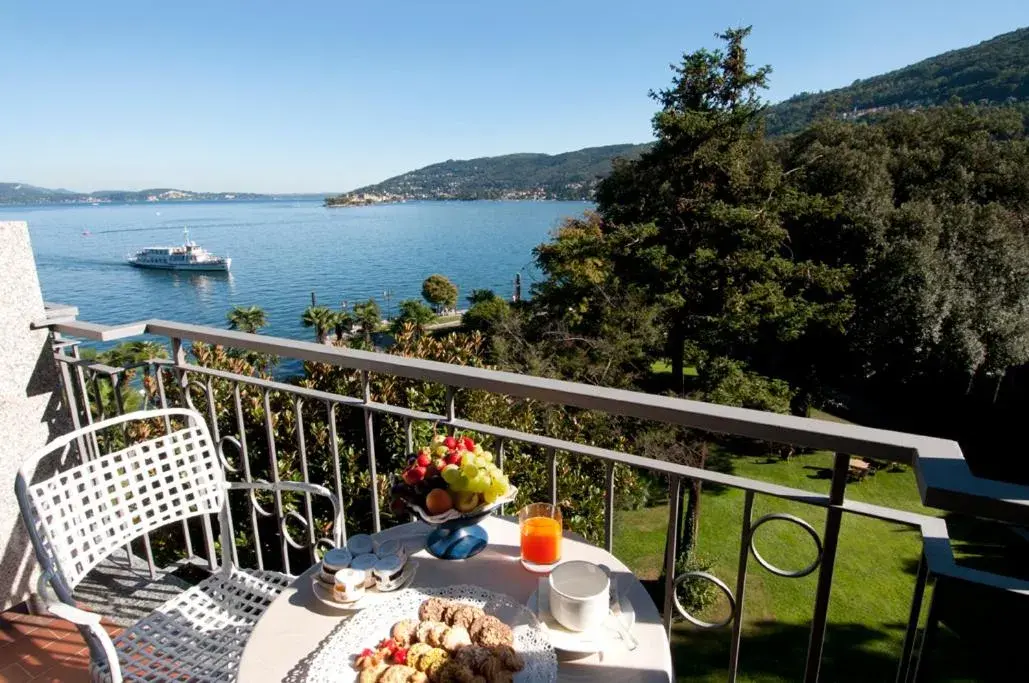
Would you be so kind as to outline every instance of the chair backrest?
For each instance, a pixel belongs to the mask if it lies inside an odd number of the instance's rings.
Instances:
[[[48,570],[56,570],[70,591],[93,567],[126,543],[161,526],[187,518],[220,511],[225,498],[224,472],[204,419],[194,411],[180,408],[135,412],[88,426],[55,440],[29,458],[20,468],[16,484],[21,511],[41,564]],[[97,432],[134,421],[174,420],[181,424],[184,417],[186,426],[159,437],[140,442],[88,460],[35,483],[29,483],[40,460],[59,452],[66,453],[72,443],[92,438]]]

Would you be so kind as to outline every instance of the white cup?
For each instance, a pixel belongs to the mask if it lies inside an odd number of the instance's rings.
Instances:
[[[405,564],[404,560],[400,557],[396,555],[386,555],[378,560],[372,570],[373,578],[378,590],[385,592],[396,590],[399,586],[402,580]]]
[[[333,599],[339,602],[352,602],[361,598],[365,593],[366,572],[350,568],[342,569],[335,573],[334,577],[333,594]]]
[[[370,552],[365,554],[355,556],[351,562],[350,568],[362,572],[365,578],[365,586],[370,587],[374,585],[374,579],[372,574],[372,570],[377,562],[379,558]]]
[[[335,548],[326,552],[322,559],[321,568],[318,577],[322,582],[333,586],[335,573],[341,569],[349,567],[352,557],[351,553],[345,548]]]
[[[610,608],[609,590],[610,578],[604,569],[594,564],[583,561],[570,561],[559,565],[553,569],[548,579],[550,591],[550,612],[563,627],[573,631],[586,631],[598,626],[606,619]]]

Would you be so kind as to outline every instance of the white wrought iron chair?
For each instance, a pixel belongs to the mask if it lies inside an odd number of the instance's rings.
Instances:
[[[227,491],[234,489],[263,489],[309,493],[329,497],[334,509],[333,542],[338,546],[342,527],[340,501],[324,487],[300,482],[226,482],[223,466],[203,417],[194,411],[175,408],[132,413],[99,422],[56,439],[24,462],[17,476],[15,488],[24,521],[43,572],[37,590],[51,613],[77,625],[90,647],[92,680],[116,683],[125,680],[168,681],[235,681],[239,659],[251,630],[272,600],[291,582],[292,577],[273,571],[241,569],[233,565],[231,525]],[[219,512],[221,547],[221,566],[208,578],[177,596],[112,639],[100,624],[101,616],[77,607],[71,591],[93,567],[129,542],[169,523]],[[74,443],[96,442],[97,433],[127,422],[156,419],[188,425],[167,434],[89,459],[33,484],[33,477],[39,463],[49,457],[67,458]]]

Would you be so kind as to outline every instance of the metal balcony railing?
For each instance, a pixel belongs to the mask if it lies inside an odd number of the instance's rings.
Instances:
[[[731,628],[729,681],[737,679],[749,554],[764,568],[780,576],[799,577],[818,571],[804,681],[818,680],[841,523],[844,514],[862,515],[919,530],[923,544],[896,680],[917,680],[921,654],[931,649],[937,623],[932,603],[924,626],[921,617],[926,586],[938,577],[948,577],[1029,595],[1029,583],[956,564],[944,519],[855,501],[846,497],[850,456],[906,463],[914,468],[921,498],[925,506],[1029,526],[1029,488],[974,477],[954,441],[509,373],[158,320],[113,326],[77,321],[63,309],[61,314],[39,324],[51,327],[66,396],[75,424],[104,417],[91,414],[91,404],[98,405],[103,381],[116,390],[127,369],[83,361],[67,337],[108,342],[151,334],[170,340],[172,360],[152,360],[140,365],[155,369],[160,407],[169,406],[165,375],[172,377],[188,403],[193,392],[205,397],[215,440],[238,450],[240,467],[230,469],[244,481],[252,481],[240,389],[259,392],[263,396],[269,472],[279,477],[270,395],[289,395],[298,425],[299,478],[309,481],[302,406],[321,405],[328,428],[335,481],[321,482],[343,499],[337,433],[337,413],[342,407],[363,412],[368,474],[371,480],[372,528],[379,531],[381,519],[373,424],[378,415],[396,418],[406,427],[408,451],[412,450],[412,425],[422,420],[491,436],[502,461],[506,443],[518,442],[540,448],[547,456],[550,499],[557,501],[557,454],[572,454],[596,459],[606,463],[604,545],[613,548],[616,465],[635,467],[667,477],[670,493],[669,516],[664,565],[665,583],[663,613],[668,629],[676,612],[701,628]],[[455,396],[464,388],[755,439],[835,452],[829,493],[822,494],[468,420],[457,414]],[[675,587],[688,576],[674,573],[680,521],[679,492],[690,479],[744,490],[738,577],[734,589],[712,575],[698,574],[716,583],[728,598],[732,613],[721,624],[706,623],[684,610],[675,597]],[[190,342],[202,342],[289,359],[324,363],[361,372],[363,390],[359,396],[345,396],[187,363],[186,348]],[[769,564],[753,547],[754,531],[773,518],[800,525],[813,537],[818,553],[813,564],[791,573]],[[371,400],[369,372],[446,385],[445,414],[433,414]],[[302,547],[287,529],[287,517],[305,526],[312,559],[317,540],[310,499],[296,511],[288,512],[277,494],[271,511],[251,497],[250,532],[258,538],[260,516],[275,517],[279,522],[278,548],[285,571],[290,572],[290,549]],[[826,522],[821,534],[805,521],[791,515],[775,514],[753,519],[754,500],[759,495],[794,501],[826,510]],[[212,382],[232,386],[234,433],[219,433]],[[183,525],[187,555],[195,555],[190,527]],[[209,523],[204,529],[207,548],[212,548]],[[153,567],[150,544],[144,549]],[[92,445],[79,445],[87,455]],[[263,567],[260,547],[256,561]]]

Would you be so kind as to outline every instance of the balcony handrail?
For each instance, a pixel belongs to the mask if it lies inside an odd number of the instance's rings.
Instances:
[[[156,319],[115,326],[68,320],[56,320],[52,326],[59,333],[100,341],[111,341],[146,334],[240,348],[272,355],[472,389],[679,425],[683,427],[909,464],[913,466],[924,506],[966,513],[1029,526],[1029,488],[973,475],[957,443],[951,440],[658,395],[601,387],[495,370],[448,364],[441,362]]]

